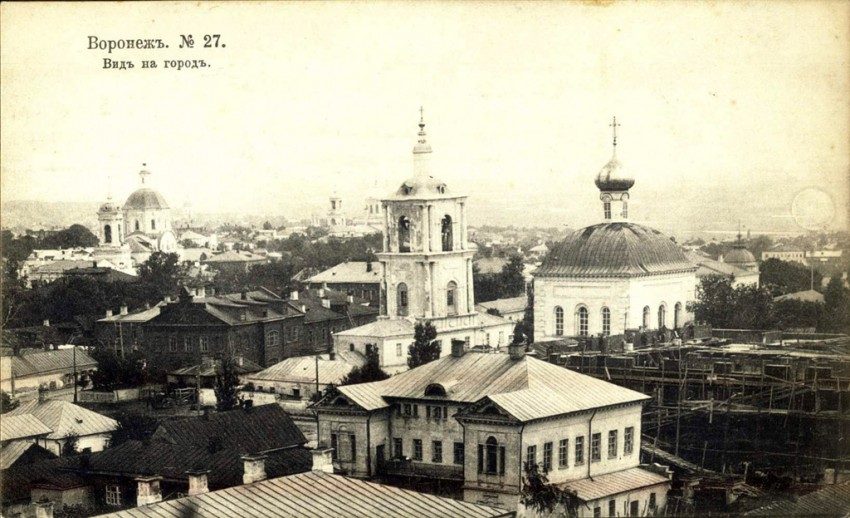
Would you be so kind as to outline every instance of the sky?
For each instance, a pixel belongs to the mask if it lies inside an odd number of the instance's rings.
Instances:
[[[637,177],[629,208],[633,218],[666,229],[730,230],[739,223],[755,230],[847,229],[850,190],[850,4],[836,1],[696,2],[640,2],[200,3],[0,4],[0,194],[2,200],[101,201],[110,193],[121,203],[138,185],[137,173],[146,162],[153,184],[175,208],[190,203],[194,212],[239,212],[300,217],[328,210],[327,197],[337,192],[354,217],[368,194],[392,191],[412,173],[412,152],[422,105],[436,173],[453,191],[469,194],[472,222],[576,227],[599,221],[602,212],[593,179],[612,154],[610,118],[618,120],[618,159]],[[90,35],[102,40],[162,38],[168,49],[89,49]],[[205,60],[206,69],[164,69],[165,60]],[[103,69],[104,58],[134,62],[134,69]],[[219,34],[219,48],[202,48],[204,34]],[[192,34],[195,48],[180,48],[181,36]],[[155,60],[157,69],[141,68],[142,61]]]

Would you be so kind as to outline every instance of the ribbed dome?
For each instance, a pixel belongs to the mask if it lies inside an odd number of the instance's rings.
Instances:
[[[724,262],[732,264],[740,264],[755,263],[756,261],[754,255],[743,246],[736,246],[723,257]]]
[[[148,188],[140,188],[131,194],[127,199],[124,205],[124,210],[168,209],[169,208],[163,196],[156,191]]]
[[[595,183],[598,188],[602,191],[625,191],[631,188],[635,182],[635,178],[631,175],[627,174],[615,154],[611,159],[602,169],[597,176]]]
[[[103,213],[112,212],[118,212],[121,208],[114,203],[110,201],[108,201],[103,204],[99,207],[99,212]]]
[[[623,277],[686,271],[693,271],[697,268],[688,261],[681,249],[665,235],[656,230],[633,223],[621,222],[613,222],[594,225],[576,231],[568,235],[547,257],[543,264],[533,275],[538,276],[565,277],[569,276],[586,277],[606,276]]]

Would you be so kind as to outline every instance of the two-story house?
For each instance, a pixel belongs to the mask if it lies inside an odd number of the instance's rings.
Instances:
[[[510,509],[518,508],[525,463],[537,464],[547,472],[551,483],[576,492],[581,503],[580,516],[625,515],[645,515],[663,510],[670,482],[668,476],[639,466],[642,404],[650,398],[642,394],[553,365],[526,354],[520,347],[511,347],[511,354],[465,351],[462,341],[454,341],[451,355],[379,382],[337,387],[315,406],[318,416],[320,446],[333,448],[337,467],[349,475],[368,478],[379,477],[405,481],[415,478],[441,481],[443,490],[452,483],[465,500]]]

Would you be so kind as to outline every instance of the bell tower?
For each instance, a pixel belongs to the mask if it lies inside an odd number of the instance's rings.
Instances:
[[[452,193],[445,183],[431,175],[431,147],[427,140],[424,118],[421,113],[417,143],[413,149],[414,175],[403,182],[396,192],[382,200],[384,236],[383,251],[377,255],[385,268],[381,288],[381,318],[403,318],[432,321],[438,330],[470,324],[475,317],[472,275],[472,259],[474,252],[467,240],[466,196]]]
[[[123,243],[123,237],[126,229],[123,228],[124,218],[119,206],[113,202],[110,187],[106,202],[101,205],[98,211],[98,230],[97,235],[100,241],[100,247],[120,247]]]
[[[626,173],[616,155],[617,145],[617,129],[619,125],[614,117],[610,125],[613,129],[613,150],[612,157],[597,175],[595,182],[600,191],[600,199],[603,204],[603,217],[605,222],[628,221],[628,213],[629,189],[633,186],[635,181],[634,177]]]

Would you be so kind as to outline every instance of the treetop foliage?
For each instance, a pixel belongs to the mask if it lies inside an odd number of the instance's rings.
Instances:
[[[409,346],[408,353],[408,367],[412,369],[440,358],[440,344],[436,341],[437,333],[436,329],[429,321],[424,324],[416,324],[415,328],[414,343]]]

